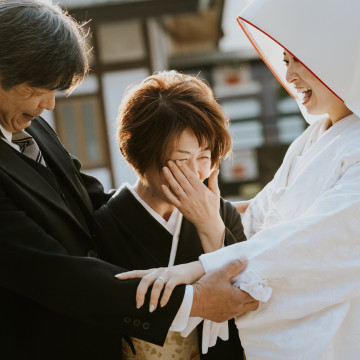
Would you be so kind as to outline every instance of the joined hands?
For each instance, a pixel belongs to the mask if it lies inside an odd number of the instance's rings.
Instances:
[[[151,293],[149,310],[152,312],[156,309],[162,290],[163,294],[160,301],[161,308],[166,305],[175,287],[180,284],[193,284],[194,290],[193,302],[190,315],[194,317],[200,317],[217,322],[222,322],[250,311],[256,310],[260,303],[247,293],[233,286],[231,280],[246,268],[247,260],[236,260],[231,262],[215,272],[205,275],[204,269],[200,261],[196,261],[191,263],[178,265],[172,267],[143,270],[137,270],[115,275],[119,280],[123,280],[137,278],[142,278],[138,287],[136,298],[136,303],[138,308],[144,304],[145,296],[150,286],[153,286]]]

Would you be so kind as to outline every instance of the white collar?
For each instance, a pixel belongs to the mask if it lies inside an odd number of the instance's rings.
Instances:
[[[139,195],[135,192],[134,187],[127,183],[124,184],[124,185],[147,211],[173,236],[172,241],[172,246],[168,266],[174,265],[175,258],[178,244],[182,221],[183,216],[181,212],[176,208],[175,208],[170,217],[168,221],[165,220],[144,201],[143,201]]]
[[[0,126],[0,130],[7,141],[11,143],[12,139],[12,133],[8,131],[1,125]]]
[[[132,186],[128,183],[125,183],[124,185],[148,212],[168,231],[169,231],[173,236],[175,231],[177,220],[180,212],[176,207],[174,210],[171,214],[169,220],[167,221],[161,216],[153,209],[138,195],[134,189],[134,186]]]

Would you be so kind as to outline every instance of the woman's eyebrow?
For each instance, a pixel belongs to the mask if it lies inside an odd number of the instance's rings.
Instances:
[[[176,152],[185,153],[190,154],[190,152],[185,150],[177,149]]]
[[[186,150],[178,149],[174,152],[176,152],[190,154],[191,152]],[[210,150],[210,148],[208,147],[201,149],[201,152],[208,151],[206,150]]]

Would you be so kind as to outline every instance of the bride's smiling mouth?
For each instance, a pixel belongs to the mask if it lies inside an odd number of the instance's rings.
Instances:
[[[310,100],[312,95],[312,91],[310,88],[304,87],[295,87],[296,90],[298,94],[297,98],[301,101],[302,105],[306,105]]]

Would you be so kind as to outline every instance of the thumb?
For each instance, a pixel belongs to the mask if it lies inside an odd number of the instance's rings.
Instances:
[[[240,273],[245,270],[246,267],[248,262],[246,258],[239,258],[241,259],[234,260],[227,264],[222,268],[225,273],[227,278],[231,279],[236,276]]]
[[[208,188],[214,193],[219,196],[220,196],[220,191],[218,185],[218,177],[219,171],[220,170],[216,169],[211,174],[208,181]]]

